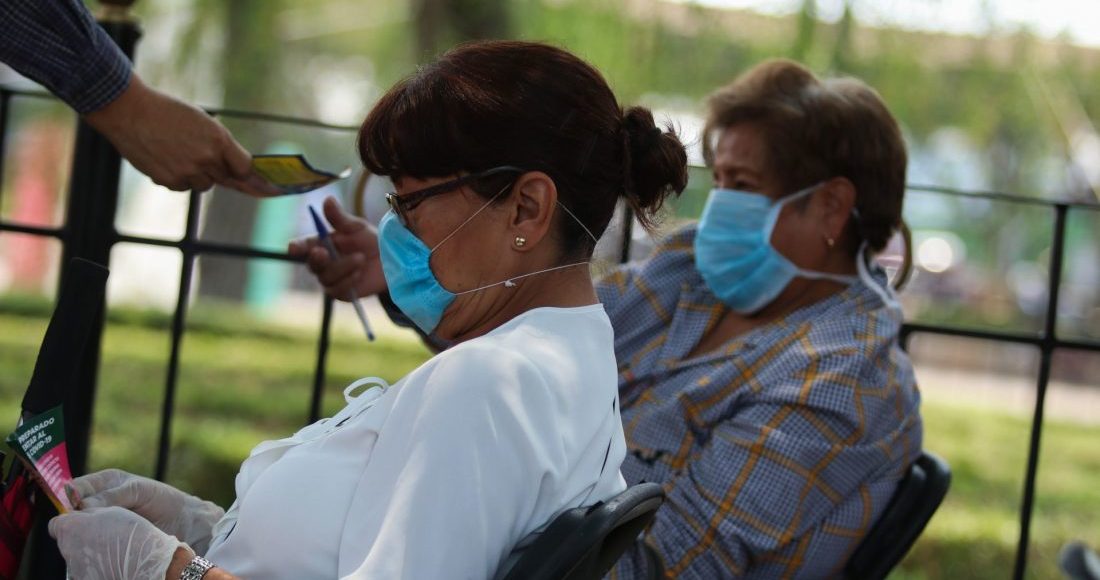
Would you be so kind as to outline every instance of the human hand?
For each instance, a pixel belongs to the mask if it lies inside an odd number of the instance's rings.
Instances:
[[[224,510],[212,503],[186,493],[164,483],[116,469],[108,469],[76,478],[69,485],[79,504],[81,510],[109,507],[121,507],[132,511],[146,519],[160,530],[187,543],[199,554],[204,554],[209,547],[213,527],[224,514]]]
[[[216,183],[259,197],[278,195],[279,190],[252,171],[250,155],[221,124],[200,109],[148,87],[134,74],[128,87],[117,99],[101,109],[85,115],[85,120],[108,139],[131,164],[158,184],[179,191],[189,190],[206,191]]]
[[[356,298],[382,293],[387,287],[381,265],[378,243],[377,232],[367,221],[343,210],[334,198],[330,197],[325,200],[323,207],[325,216],[334,229],[329,236],[340,255],[336,260],[332,258],[316,236],[292,241],[288,244],[288,252],[293,256],[306,258],[308,267],[322,285],[328,295],[340,300],[348,300],[352,295]]]
[[[187,549],[177,539],[159,530],[151,523],[135,513],[119,507],[109,507],[76,511],[57,516],[49,521],[48,533],[57,540],[58,546],[68,566],[69,577],[75,580],[141,580],[165,578],[170,564],[178,549]]]

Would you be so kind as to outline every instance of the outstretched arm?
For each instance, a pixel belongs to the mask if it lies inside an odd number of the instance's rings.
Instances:
[[[130,62],[114,42],[94,20],[79,0],[6,0],[0,3],[0,22],[4,22],[4,32],[0,36],[0,60],[24,75],[42,84],[84,117],[89,124],[106,137],[133,166],[159,184],[175,190],[207,190],[215,183],[257,196],[275,195],[278,191],[251,171],[251,157],[221,124],[199,109],[146,86],[132,70]]]
[[[82,115],[99,109],[118,98],[130,83],[131,64],[111,39],[94,20],[79,0],[6,0],[0,3],[0,21],[4,22],[4,34],[0,35],[0,60],[24,75],[43,85]]]
[[[217,183],[256,196],[273,195],[278,192],[251,171],[251,156],[232,136],[227,129],[200,109],[146,86],[137,75],[133,74],[127,87],[118,97],[101,108],[87,114],[85,120],[112,143],[131,164],[158,184],[179,191],[190,190],[205,191]]]

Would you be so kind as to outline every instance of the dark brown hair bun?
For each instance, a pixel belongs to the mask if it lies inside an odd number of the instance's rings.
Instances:
[[[648,229],[653,228],[656,215],[668,196],[681,193],[686,186],[688,177],[686,149],[670,125],[663,131],[656,126],[650,109],[635,106],[626,110],[623,117],[624,149],[624,196],[642,225]]]

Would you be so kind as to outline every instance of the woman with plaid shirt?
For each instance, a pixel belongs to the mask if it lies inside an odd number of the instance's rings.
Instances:
[[[901,225],[907,154],[896,122],[874,91],[856,79],[821,80],[793,61],[772,61],[760,64],[711,96],[703,144],[715,183],[700,222],[672,233],[645,262],[626,265],[603,281],[597,290],[615,329],[622,416],[629,450],[621,469],[628,483],[663,482],[668,496],[650,529],[609,574],[611,578],[818,578],[835,576],[886,506],[897,485],[921,450],[922,428],[912,365],[897,341],[903,315],[885,275],[872,261]],[[905,279],[909,257],[896,279]]]

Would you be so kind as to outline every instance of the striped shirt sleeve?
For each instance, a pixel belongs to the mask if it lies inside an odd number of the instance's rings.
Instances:
[[[4,23],[0,41],[0,60],[25,76],[43,85],[81,114],[96,111],[116,99],[128,86],[131,73],[130,62],[112,40],[94,20],[79,0],[0,0],[0,22]]]

